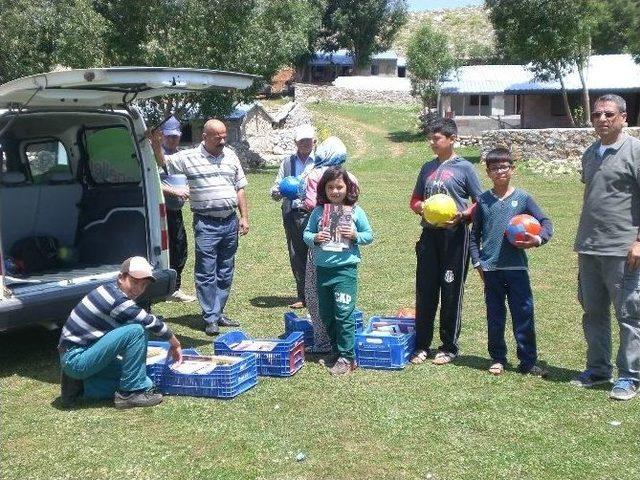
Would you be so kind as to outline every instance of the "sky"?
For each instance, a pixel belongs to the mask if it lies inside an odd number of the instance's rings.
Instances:
[[[467,6],[478,6],[484,4],[483,0],[408,0],[409,8],[410,11],[414,11],[437,10],[445,8],[457,8]]]

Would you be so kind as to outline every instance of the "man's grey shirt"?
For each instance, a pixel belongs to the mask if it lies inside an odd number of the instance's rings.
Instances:
[[[607,148],[602,157],[598,154],[599,140],[587,148],[582,158],[582,181],[585,185],[582,211],[574,247],[575,251],[582,254],[610,256],[626,256],[632,244],[637,238],[640,225],[640,141],[623,133],[618,141]]]

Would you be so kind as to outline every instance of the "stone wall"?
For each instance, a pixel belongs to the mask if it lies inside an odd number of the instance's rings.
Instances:
[[[311,103],[322,101],[341,103],[376,104],[398,104],[405,105],[420,104],[419,100],[412,96],[406,91],[375,90],[369,89],[353,89],[338,87],[331,85],[316,85],[296,83],[295,88],[295,101],[302,103]]]
[[[511,149],[515,161],[526,161],[529,167],[534,171],[545,174],[578,173],[581,168],[581,157],[585,149],[598,138],[593,128],[554,128],[549,129],[525,129],[495,130],[483,132],[481,146],[481,156],[483,160],[490,150],[497,147],[503,147]],[[632,127],[624,129],[627,133],[640,139],[640,127]]]

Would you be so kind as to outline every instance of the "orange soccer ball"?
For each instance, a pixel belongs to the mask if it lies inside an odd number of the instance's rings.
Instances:
[[[511,244],[512,243],[515,247],[517,241],[522,241],[526,238],[525,233],[532,235],[539,235],[541,231],[541,225],[535,218],[527,214],[520,214],[513,217],[510,222],[505,234]]]

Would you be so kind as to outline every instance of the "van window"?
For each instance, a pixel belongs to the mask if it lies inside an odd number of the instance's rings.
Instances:
[[[85,130],[85,142],[88,158],[88,166],[92,179],[98,184],[140,183],[141,179],[141,173],[136,154],[132,136],[127,128],[120,126],[89,129]]]
[[[34,185],[46,182],[50,174],[60,172],[72,174],[66,150],[64,146],[60,141],[54,140],[42,141],[27,143],[24,148],[24,156],[27,160]]]

